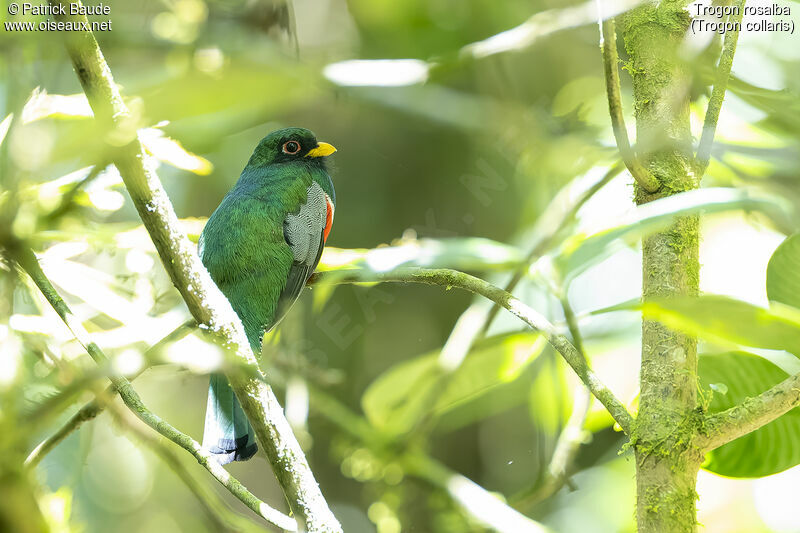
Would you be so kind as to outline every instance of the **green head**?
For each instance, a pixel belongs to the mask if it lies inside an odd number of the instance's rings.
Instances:
[[[261,140],[255,149],[248,163],[247,167],[259,167],[268,165],[295,162],[299,163],[317,165],[324,168],[324,158],[334,153],[336,149],[330,144],[317,141],[315,135],[308,129],[293,127],[274,131]]]

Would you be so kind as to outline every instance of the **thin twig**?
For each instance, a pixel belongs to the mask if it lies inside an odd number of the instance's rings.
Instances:
[[[512,292],[525,275],[531,264],[545,252],[554,246],[564,231],[573,221],[585,203],[624,169],[623,163],[616,163],[598,180],[572,200],[574,180],[561,189],[552,203],[556,208],[549,209],[539,217],[532,232],[535,240],[525,259],[515,271],[505,288],[505,292]],[[461,364],[478,339],[485,336],[500,309],[499,305],[483,298],[474,302],[461,314],[446,341],[439,358],[440,368],[442,372],[438,379],[440,383],[429,391],[430,397],[426,399],[425,405],[435,406],[437,398],[446,390],[446,383]],[[409,441],[417,434],[430,430],[435,418],[433,411],[428,411],[412,430]],[[561,203],[566,203],[569,207],[564,209]]]
[[[93,419],[101,413],[103,409],[97,400],[92,400],[83,407],[64,424],[61,428],[38,444],[30,453],[25,461],[25,466],[31,468],[37,466],[39,462],[59,444],[84,423]],[[113,390],[113,385],[106,390]]]
[[[613,18],[602,21],[600,41],[603,60],[610,119],[616,143],[626,167],[639,185],[648,192],[656,192],[660,186],[658,179],[640,163],[629,141],[622,108],[618,70],[619,59],[616,44],[616,37],[615,22]]]
[[[788,378],[764,392],[754,398],[746,398],[743,403],[708,417],[702,429],[702,433],[696,437],[694,444],[701,452],[706,453],[753,431],[771,422],[796,407],[800,405],[800,372]]]
[[[573,409],[566,423],[559,436],[543,481],[535,488],[522,494],[514,499],[514,506],[518,508],[526,507],[548,498],[554,494],[569,482],[569,473],[578,451],[584,440],[585,431],[584,425],[591,406],[592,396],[585,386],[580,385],[574,390]],[[576,316],[566,295],[562,295],[560,300],[573,343],[576,348],[588,366],[588,361]]]
[[[233,514],[214,492],[206,488],[204,484],[193,476],[173,450],[167,447],[163,441],[137,423],[129,411],[110,403],[109,410],[115,420],[127,430],[126,435],[136,443],[142,443],[152,450],[160,459],[166,463],[196,497],[205,513],[217,531],[241,532],[246,531],[262,531],[263,529],[250,521]]]
[[[297,525],[293,519],[259,500],[225,470],[208,451],[190,437],[184,434],[153,413],[146,407],[128,379],[118,376],[108,376],[114,387],[130,410],[147,425],[186,450],[224,486],[236,497],[265,520],[287,531],[297,531]],[[29,275],[45,297],[79,342],[97,364],[103,365],[107,363],[108,359],[99,347],[93,341],[79,320],[75,318],[68,306],[45,275],[32,251],[26,247],[16,247],[8,250],[19,264]]]
[[[574,345],[551,324],[545,317],[516,298],[511,294],[483,280],[462,272],[446,269],[401,268],[388,272],[374,272],[362,270],[340,271],[313,274],[310,283],[324,282],[326,278],[336,283],[385,282],[411,282],[442,286],[447,288],[457,287],[482,296],[498,304],[516,316],[535,330],[541,332],[544,337],[575,371],[581,380],[600,402],[604,405],[626,434],[631,435],[632,417],[625,407],[588,367],[583,358]]]
[[[104,407],[96,400],[92,400],[80,409],[57,431],[45,439],[32,450],[25,461],[26,467],[35,467],[42,459],[68,436],[79,428],[82,424],[95,418],[103,411]],[[197,327],[195,320],[189,320],[174,330],[144,352],[145,361],[151,360],[167,346],[181,339]],[[116,392],[114,385],[110,385],[104,392],[105,397],[112,397]],[[136,379],[145,369],[130,377],[130,381]]]
[[[589,391],[583,386],[578,386],[574,392],[574,399],[573,410],[565,426],[560,435],[548,469],[548,477],[555,482],[551,495],[567,481],[568,471],[571,466],[584,439],[584,425],[590,409],[592,397]],[[565,293],[560,300],[573,343],[588,367],[589,365],[585,347],[576,316],[567,296]]]
[[[534,242],[526,257],[515,270],[504,289],[507,292],[512,292],[530,269],[530,265],[555,245],[566,229],[573,221],[584,204],[623,170],[624,165],[618,161],[600,178],[583,191],[573,200],[576,179],[572,180],[558,192],[550,208],[539,217],[532,231]],[[484,337],[501,307],[494,302],[481,298],[474,302],[460,315],[441,352],[439,359],[439,367],[442,372],[438,378],[440,383],[429,391],[430,398],[424,403],[433,407],[437,399],[446,389],[446,383],[461,364],[478,339]],[[434,412],[430,409],[412,431],[412,435],[430,429],[435,417]]]
[[[112,370],[107,367],[104,369],[96,368],[75,377],[64,387],[40,401],[25,415],[26,423],[32,428],[42,425],[69,407],[84,392],[103,382]]]
[[[198,323],[216,333],[230,353],[252,368],[252,376],[236,372],[226,374],[263,450],[294,515],[305,529],[312,533],[340,533],[342,529],[323,496],[303,452],[271,388],[267,385],[245,336],[241,322],[228,301],[215,285],[196,253],[195,247],[182,231],[173,207],[158,177],[146,160],[146,155],[136,133],[135,119],[128,110],[116,85],[103,55],[92,33],[82,30],[62,32],[66,47],[87,98],[100,125],[111,132],[120,146],[114,153],[113,158],[138,213],[153,242],[165,269]],[[85,28],[89,26],[86,16],[68,14],[55,16],[58,20]],[[68,3],[63,0],[49,0],[69,14]],[[72,6],[81,4],[73,1]]]
[[[300,60],[300,50],[299,39],[297,30],[296,17],[293,0],[286,0],[287,19],[287,30],[295,58],[295,60]]]
[[[704,121],[703,129],[696,156],[697,176],[702,177],[708,166],[717,125],[728,83],[739,36],[739,28],[743,15],[745,0],[737,0],[734,5],[736,9],[731,16],[731,21],[735,23],[733,28],[725,33],[723,48],[717,69],[714,84],[708,105]]]
[[[56,220],[69,211],[74,207],[74,201],[79,191],[94,180],[104,171],[108,164],[107,162],[103,162],[94,165],[85,177],[76,183],[66,192],[62,195],[58,206],[45,216],[45,219],[50,222]]]
[[[553,246],[564,231],[573,221],[584,204],[623,170],[624,164],[618,162],[611,167],[601,179],[588,188],[572,203],[570,207],[559,219],[558,223],[548,227],[546,213],[541,218],[541,223],[537,222],[533,232],[536,240],[529,252],[525,260],[514,273],[503,289],[511,294],[526,274],[532,263]],[[499,305],[493,304],[480,330],[479,336],[485,336],[500,309]],[[559,192],[556,198],[569,191],[570,184]]]

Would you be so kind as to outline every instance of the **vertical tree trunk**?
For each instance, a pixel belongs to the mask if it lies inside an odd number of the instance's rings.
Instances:
[[[694,531],[696,522],[696,479],[702,457],[693,450],[690,444],[699,416],[696,406],[697,372],[697,347],[693,338],[673,331],[656,322],[645,320],[643,326],[639,413],[632,440],[637,464],[637,521],[640,532],[675,532]],[[638,146],[642,161],[661,183],[660,190],[651,194],[637,187],[636,200],[639,204],[698,187],[698,181],[692,172],[693,162],[689,114],[689,79],[677,53],[689,26],[689,17],[681,3],[668,0],[638,8],[625,17],[623,34],[629,58],[627,67],[633,79]],[[643,299],[698,293],[699,280],[698,217],[679,218],[670,228],[645,238],[643,245]]]

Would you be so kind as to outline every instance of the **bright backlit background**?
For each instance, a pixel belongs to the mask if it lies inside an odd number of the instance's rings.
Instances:
[[[113,30],[95,34],[180,218],[193,238],[235,180],[260,138],[288,124],[306,127],[338,148],[332,167],[338,202],[329,246],[345,250],[396,246],[367,256],[372,268],[385,269],[407,261],[463,268],[502,286],[542,233],[552,231],[571,204],[618,161],[608,118],[597,22],[557,0],[296,0],[287,22],[281,1],[253,0],[116,2],[110,2]],[[622,532],[634,529],[634,463],[622,437],[599,407],[592,408],[570,485],[544,498],[529,497],[541,485],[561,428],[566,424],[577,382],[555,355],[508,314],[500,313],[488,332],[495,340],[478,346],[453,395],[409,441],[403,415],[417,421],[431,417],[408,408],[462,312],[474,301],[466,293],[396,283],[374,287],[321,287],[306,292],[265,354],[264,365],[308,454],[320,485],[347,532],[461,532],[486,530],[457,503],[459,489],[429,478],[402,460],[405,445],[506,498],[524,513],[560,532]],[[0,158],[0,195],[14,195],[17,208],[1,222],[35,247],[47,273],[121,371],[136,371],[145,363],[140,354],[187,319],[189,314],[161,267],[91,119],[75,75],[57,33],[0,32],[0,119],[14,113]],[[70,531],[167,532],[212,530],[197,501],[164,462],[103,414],[64,441],[36,469],[52,520]],[[796,205],[800,196],[799,48],[796,34],[742,32],[712,160],[702,187],[737,187]],[[639,235],[635,230],[570,283],[569,298],[579,317],[593,367],[624,403],[635,406],[640,346],[639,317],[632,313],[588,314],[592,311],[638,298],[641,288]],[[91,363],[46,303],[6,270],[0,270],[0,401],[16,396],[34,404],[65,385],[52,360],[60,359],[88,369]],[[759,211],[727,210],[702,219],[701,289],[766,306],[765,271],[769,257],[799,219],[778,223]],[[700,472],[698,521],[708,533],[800,532],[800,470],[796,468],[758,480],[737,480]],[[192,334],[166,350],[166,365],[148,369],[134,384],[149,407],[183,431],[201,439],[208,374],[222,359],[216,346]],[[516,295],[563,327],[563,313],[545,283],[548,264],[563,237],[621,226],[634,215],[632,178],[621,172],[584,203],[574,222],[516,290]],[[708,95],[709,73],[721,43],[718,34],[688,34],[683,53],[694,74],[692,114],[693,133],[699,138]],[[263,457],[229,468],[255,495],[281,508],[283,498]],[[348,432],[347,423],[317,412],[314,402],[335,402],[367,420],[373,433],[395,439],[390,447]],[[183,463],[242,515],[250,513],[182,454]],[[549,24],[495,36],[548,9],[559,15]],[[78,401],[28,438],[31,448],[83,403]],[[631,137],[635,137],[629,75],[622,70],[622,91]],[[775,352],[769,358],[789,373],[800,371],[797,358]],[[323,262],[331,266],[365,252],[328,251]],[[42,17],[9,16],[4,8],[0,19],[41,21]],[[296,42],[285,28],[296,22]],[[800,4],[778,0],[796,11]]]

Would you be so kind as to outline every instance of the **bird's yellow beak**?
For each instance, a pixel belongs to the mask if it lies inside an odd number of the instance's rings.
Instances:
[[[332,154],[338,150],[335,147],[328,143],[324,142],[318,142],[317,147],[309,151],[306,155],[306,157],[319,157],[328,156]]]

